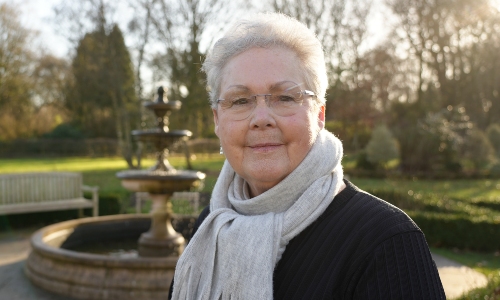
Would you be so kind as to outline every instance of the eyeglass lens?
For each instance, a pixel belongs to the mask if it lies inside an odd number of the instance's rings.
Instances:
[[[225,94],[223,99],[219,100],[219,103],[226,114],[233,120],[242,120],[249,117],[257,105],[258,97],[264,97],[267,106],[276,114],[280,116],[290,116],[296,113],[299,106],[301,106],[304,99],[303,94],[298,85],[294,84],[281,84],[278,89],[273,89],[270,94],[264,94],[250,95],[244,91],[235,91]]]

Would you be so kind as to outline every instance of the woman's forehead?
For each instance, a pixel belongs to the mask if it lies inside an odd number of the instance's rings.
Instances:
[[[251,89],[268,90],[278,88],[287,82],[291,82],[293,84],[297,84],[303,82],[303,75],[300,66],[298,57],[290,50],[282,48],[274,47],[272,48],[253,48],[241,53],[230,59],[223,69],[221,80],[220,92],[230,89]]]

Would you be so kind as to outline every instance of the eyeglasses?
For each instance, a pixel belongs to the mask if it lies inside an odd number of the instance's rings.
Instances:
[[[302,105],[306,97],[314,97],[315,93],[309,90],[301,90],[297,84],[282,84],[274,88],[270,94],[260,94],[248,95],[246,89],[239,90],[225,94],[225,99],[218,99],[217,102],[225,113],[233,120],[243,120],[249,117],[257,105],[257,97],[263,96],[267,105],[276,115],[285,116],[283,117],[294,115]]]

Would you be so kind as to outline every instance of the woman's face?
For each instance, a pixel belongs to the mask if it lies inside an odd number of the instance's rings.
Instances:
[[[266,104],[263,97],[257,97],[257,104],[250,116],[242,120],[234,120],[220,105],[214,110],[215,132],[219,138],[225,155],[235,172],[245,179],[249,185],[251,195],[256,196],[266,191],[276,185],[296,168],[305,157],[316,137],[318,131],[324,127],[324,106],[319,107],[313,104],[315,100],[311,97],[306,97],[302,106],[298,106],[296,113],[290,116],[278,116]],[[223,69],[223,74],[220,93],[221,99],[237,90],[243,90],[250,95],[272,93],[273,89],[284,82],[293,82],[299,84],[304,83],[304,78],[299,68],[298,59],[292,51],[275,47],[273,48],[252,48],[232,58]],[[311,88],[301,84],[302,90]]]

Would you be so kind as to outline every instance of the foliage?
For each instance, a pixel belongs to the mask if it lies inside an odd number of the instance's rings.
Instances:
[[[205,74],[200,70],[204,55],[198,51],[199,47],[197,41],[192,41],[190,50],[179,53],[170,50],[165,57],[166,61],[165,65],[170,66],[170,80],[171,87],[169,91],[170,98],[174,100],[181,100],[182,106],[180,110],[172,114],[169,119],[172,128],[185,128],[190,129],[193,133],[194,137],[214,137],[213,116],[207,98],[207,92],[205,86],[206,81]]]
[[[391,160],[399,158],[399,149],[396,141],[389,130],[385,125],[379,125],[373,130],[371,139],[365,149],[367,156],[367,160],[372,163],[376,165],[386,166],[387,163]]]
[[[97,30],[87,34],[81,39],[72,65],[74,80],[68,88],[68,92],[65,103],[75,123],[88,137],[114,137],[118,139],[122,153],[130,168],[134,167],[133,158],[133,147],[130,133],[132,128],[138,128],[140,120],[140,106],[135,93],[134,76],[129,54],[120,29],[115,24],[110,32],[106,32],[104,24],[100,24]]]
[[[484,168],[495,160],[494,153],[495,155],[494,149],[491,143],[486,135],[481,131],[477,129],[474,129],[469,131],[465,139],[464,145],[461,149],[463,156],[467,159],[472,162],[476,169]]]
[[[0,74],[0,140],[38,137],[70,119],[77,119],[86,136],[118,136],[129,166],[134,166],[132,155],[135,146],[128,134],[130,130],[144,127],[147,120],[141,118],[138,98],[145,96],[141,67],[148,65],[153,71],[152,82],[167,82],[170,100],[183,100],[183,108],[171,117],[171,128],[188,128],[197,137],[213,137],[212,114],[206,102],[205,79],[199,68],[208,49],[229,23],[255,10],[276,10],[294,16],[312,28],[323,44],[330,77],[327,99],[327,123],[335,123],[333,131],[343,140],[346,152],[356,153],[366,146],[374,124],[386,123],[398,140],[401,150],[401,171],[405,173],[422,172],[457,172],[468,168],[463,163],[459,149],[465,140],[466,132],[458,126],[469,124],[483,131],[500,119],[499,73],[500,69],[500,13],[489,0],[385,0],[394,30],[378,43],[369,43],[370,29],[367,22],[371,7],[368,1],[327,1],[269,0],[258,7],[249,1],[203,0],[135,0],[127,2],[133,8],[127,34],[136,37],[130,39],[136,64],[132,67],[119,31],[114,29],[113,10],[118,6],[112,1],[81,0],[76,2],[63,1],[56,8],[55,18],[60,27],[58,31],[76,43],[71,72],[80,74],[81,84],[75,92],[76,78],[68,76],[70,68],[66,60],[31,51],[33,33],[21,26],[17,18],[18,12],[2,3],[2,33],[2,37],[19,37],[1,42],[0,67],[7,71]],[[66,96],[66,107],[78,112],[70,116],[59,107],[62,94]],[[136,101],[127,101],[132,90]],[[449,106],[456,117],[444,112]],[[88,70],[91,76],[84,76],[81,70]],[[97,53],[108,55],[100,60]],[[122,98],[115,96],[122,91]],[[47,110],[45,104],[53,105]]]
[[[493,205],[489,207],[482,205],[490,202],[477,199],[473,203],[464,199],[456,199],[438,196],[433,194],[407,193],[398,192],[394,190],[377,190],[367,190],[371,193],[397,206],[405,211],[425,233],[427,242],[432,246],[439,247],[466,249],[485,251],[494,251],[500,248],[500,241],[492,241],[491,237],[500,235],[500,209],[500,204],[497,206]]]
[[[403,171],[409,172],[445,170],[453,171],[457,171],[461,169],[458,152],[464,142],[464,138],[468,131],[473,125],[469,122],[469,118],[466,114],[464,108],[455,108],[449,106],[436,112],[426,112],[425,107],[422,100],[411,103],[395,103],[392,107],[392,119],[391,123],[398,141],[401,146],[401,164]]]
[[[493,176],[500,176],[500,161],[497,162],[497,163],[492,166],[491,165],[490,172]]]
[[[359,151],[356,156],[356,162],[355,167],[364,170],[376,170],[377,166],[377,165],[368,160],[366,151]]]
[[[30,48],[33,33],[21,25],[17,17],[18,13],[15,8],[3,3],[0,6],[0,140],[7,140],[15,138],[19,136],[28,136],[29,130],[21,123],[28,121],[31,110],[31,98],[30,91],[34,85],[31,76],[31,69],[34,59],[34,55]]]
[[[40,51],[34,51],[37,33],[21,25],[19,11],[13,6],[3,3],[0,6],[0,140],[9,141],[20,138],[28,138],[40,135],[51,130],[66,116],[60,105],[64,82],[67,76],[68,68],[66,61]]]
[[[499,160],[500,160],[500,124],[498,123],[492,123],[487,129],[486,133],[490,141],[496,152],[496,154]]]
[[[213,129],[213,115],[208,103],[205,74],[199,70],[209,46],[213,44],[213,39],[233,20],[246,13],[250,1],[246,0],[229,1],[225,0],[213,0],[209,1],[197,0],[182,0],[178,1],[164,0],[155,1],[147,0],[137,0],[133,5],[139,13],[134,18],[129,24],[134,34],[138,37],[137,42],[138,54],[137,59],[138,65],[143,64],[148,52],[150,58],[147,62],[152,72],[154,82],[166,82],[169,100],[182,100],[182,108],[170,116],[170,127],[176,129],[182,128],[192,131],[194,137],[215,137]],[[145,45],[154,45],[159,44],[163,51],[149,51]]]
[[[346,151],[357,152],[364,148],[368,142],[371,134],[371,129],[376,118],[376,111],[371,100],[371,92],[369,88],[365,87],[361,87],[351,90],[345,85],[339,82],[334,86],[330,87],[327,92],[326,114],[330,124],[337,122],[340,124],[332,131],[342,139]]]
[[[84,138],[84,135],[80,129],[68,123],[64,123],[57,126],[50,132],[43,135],[44,138],[50,138],[63,139],[67,138],[72,139],[80,139]]]
[[[472,121],[482,129],[486,127],[494,120],[499,119],[500,107],[497,90],[498,82],[499,62],[498,58],[500,54],[497,50],[500,43],[498,21],[499,23],[499,11],[492,7],[490,0],[448,0],[444,1],[426,0],[422,1],[404,0],[387,0],[386,3],[399,21],[391,39],[397,42],[397,52],[408,58],[405,62],[411,64],[410,79],[407,84],[415,93],[410,96],[418,101],[422,98],[425,91],[432,87],[436,87],[441,103],[441,108],[449,105],[465,107]]]

